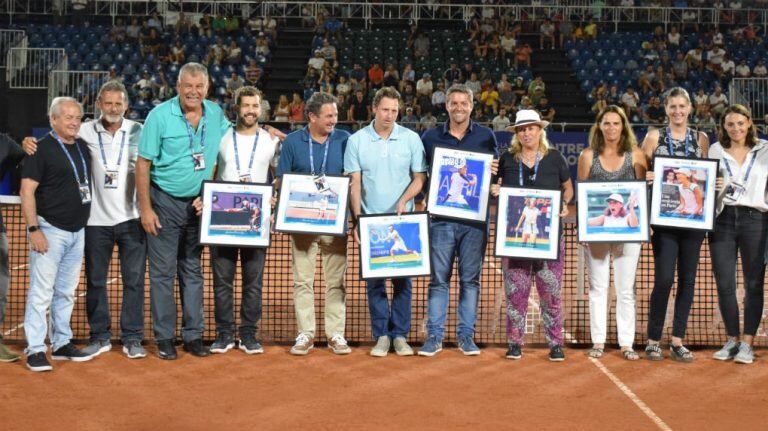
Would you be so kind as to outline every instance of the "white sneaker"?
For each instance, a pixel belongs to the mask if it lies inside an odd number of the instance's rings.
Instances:
[[[334,354],[341,355],[345,355],[351,353],[351,349],[348,345],[344,337],[340,334],[335,334],[328,342],[328,346]]]

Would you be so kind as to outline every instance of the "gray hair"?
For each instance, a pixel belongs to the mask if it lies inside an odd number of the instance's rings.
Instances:
[[[61,105],[71,103],[76,105],[80,111],[81,115],[82,115],[84,111],[81,103],[72,97],[60,96],[62,97],[57,97],[52,100],[49,110],[48,115],[50,119],[54,117],[59,117],[61,109]]]
[[[182,77],[186,74],[197,75],[201,74],[205,76],[207,81],[209,75],[207,68],[203,65],[199,63],[194,62],[190,62],[183,65],[179,70],[177,82],[181,82]]]
[[[446,92],[446,100],[449,99],[452,94],[457,93],[462,93],[467,95],[471,103],[472,103],[474,95],[472,90],[464,84],[453,84]]]
[[[116,80],[109,80],[101,86],[97,95],[97,99],[101,99],[103,92],[121,92],[126,103],[128,99],[128,93],[124,85],[120,81]]]
[[[311,113],[318,116],[323,105],[328,104],[337,104],[338,102],[337,98],[329,93],[323,92],[315,92],[307,101],[305,107],[307,114]]]

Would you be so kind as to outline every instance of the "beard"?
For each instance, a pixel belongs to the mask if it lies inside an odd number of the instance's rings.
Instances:
[[[122,115],[118,115],[102,114],[102,118],[107,122],[112,124],[120,122],[122,119]]]

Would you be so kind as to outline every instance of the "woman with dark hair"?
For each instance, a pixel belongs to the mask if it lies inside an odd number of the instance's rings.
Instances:
[[[641,246],[637,243],[590,243],[588,247],[588,265],[590,285],[589,299],[590,313],[590,327],[593,346],[588,355],[593,358],[599,358],[603,355],[607,332],[607,312],[608,290],[610,283],[610,264],[612,259],[615,274],[614,283],[616,291],[616,316],[618,332],[618,341],[624,358],[628,360],[637,360],[640,356],[632,349],[635,333],[635,301],[634,282]],[[578,161],[578,181],[594,180],[605,181],[626,181],[646,177],[646,158],[637,146],[637,142],[628,119],[623,109],[611,104],[598,114],[589,136],[589,147],[582,152]],[[623,197],[617,193],[608,197],[608,205],[616,207],[607,215],[600,215],[602,225],[623,206]],[[632,222],[629,215],[634,212],[631,208],[626,216],[626,225]],[[612,204],[612,200],[620,203]]]
[[[768,232],[768,203],[766,199],[766,183],[768,179],[768,160],[767,141],[758,138],[750,111],[742,105],[737,104],[726,108],[720,121],[720,141],[712,145],[708,157],[720,160],[718,177],[722,176],[722,183],[717,189],[715,230],[709,234],[709,243],[715,280],[717,286],[719,306],[728,337],[724,347],[713,355],[714,359],[725,361],[731,359],[738,363],[748,364],[754,361],[752,343],[762,318],[764,294],[766,236]],[[744,332],[740,332],[739,309],[736,293],[736,269],[738,256],[741,260],[744,283]]]
[[[677,264],[677,292],[675,299],[672,335],[670,346],[670,357],[681,362],[693,362],[694,354],[681,343],[686,333],[688,319],[694,296],[695,280],[701,246],[705,235],[703,231],[687,230],[658,226],[653,229],[652,242],[654,257],[654,286],[651,294],[647,329],[648,343],[645,350],[646,359],[657,361],[664,358],[660,345],[670,293],[675,280],[675,268]],[[689,128],[688,121],[693,108],[688,92],[679,86],[670,90],[664,104],[668,123],[666,128],[648,130],[642,145],[647,160],[651,165],[655,156],[675,156],[695,159],[708,157],[709,140],[706,134]],[[683,169],[673,172],[679,192],[681,212],[701,213],[702,192],[691,180],[691,172]],[[652,167],[645,176],[650,183],[654,180]]]

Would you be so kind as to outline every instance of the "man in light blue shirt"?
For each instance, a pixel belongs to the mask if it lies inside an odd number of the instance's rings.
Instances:
[[[177,359],[174,343],[177,315],[174,294],[174,282],[178,272],[183,308],[183,323],[182,334],[185,350],[196,356],[206,356],[210,353],[201,343],[204,326],[203,305],[203,280],[200,259],[202,248],[199,243],[199,220],[193,202],[199,194],[203,180],[211,179],[219,150],[219,144],[230,123],[218,105],[205,99],[209,81],[207,69],[198,63],[187,63],[180,69],[177,86],[178,96],[155,107],[146,120],[139,145],[139,156],[136,163],[136,184],[142,225],[147,234],[152,316],[160,359]]]
[[[424,146],[416,133],[396,123],[401,96],[393,87],[384,87],[376,92],[373,102],[374,121],[351,136],[348,140],[344,158],[345,173],[351,176],[350,206],[356,221],[360,214],[376,214],[395,213],[400,214],[413,210],[413,199],[421,190],[426,178],[426,163]],[[386,290],[386,280],[382,279],[366,281],[373,336],[377,342],[370,354],[379,357],[387,356],[392,339],[397,355],[413,355],[413,351],[406,341],[410,328],[412,287],[410,278],[393,278],[393,299],[390,307]]]

